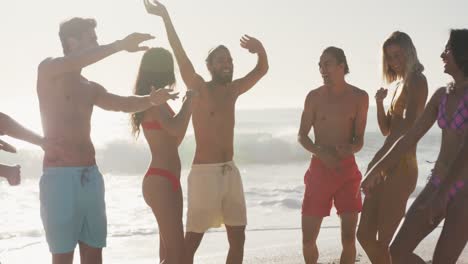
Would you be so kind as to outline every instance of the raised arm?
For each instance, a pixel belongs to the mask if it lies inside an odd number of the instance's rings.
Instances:
[[[52,77],[65,73],[78,71],[85,67],[95,63],[117,52],[124,50],[131,52],[143,51],[148,49],[149,47],[139,46],[142,42],[155,38],[149,34],[133,33],[121,40],[116,41],[111,44],[97,46],[84,50],[68,54],[63,57],[55,58],[46,58],[39,66],[38,71],[41,76]]]
[[[257,54],[258,58],[257,64],[255,68],[244,77],[239,79],[235,81],[237,83],[235,87],[238,87],[239,91],[238,92],[239,95],[244,93],[251,89],[268,71],[269,67],[267,55],[265,50],[261,42],[255,38],[251,37],[245,34],[240,40],[241,46],[246,49],[251,53]]]
[[[437,118],[438,109],[441,96],[445,93],[445,88],[441,88],[434,94],[424,110],[423,114],[421,116],[411,128],[399,139],[398,139],[385,155],[370,169],[366,175],[366,178],[362,184],[362,188],[364,192],[369,192],[381,179],[381,172],[395,165],[403,154],[407,152],[409,149],[413,148],[432,126],[435,122]]]
[[[191,91],[188,91],[186,95],[182,106],[180,111],[173,117],[168,115],[166,110],[165,112],[161,106],[151,109],[154,114],[157,118],[157,119],[168,133],[177,138],[178,144],[180,144],[185,136],[190,119],[192,111],[192,99],[193,95]]]
[[[202,77],[198,74],[196,72],[183,47],[181,42],[177,34],[168,12],[164,5],[158,1],[154,0],[151,3],[150,0],[144,0],[145,7],[148,13],[158,16],[162,18],[165,25],[166,30],[169,42],[172,48],[181,73],[182,78],[188,89],[197,89],[203,85],[204,81]]]
[[[390,131],[390,127],[391,117],[387,115],[387,114],[384,108],[383,101],[386,97],[388,93],[388,89],[380,88],[377,92],[375,96],[376,103],[377,107],[377,118],[379,127],[381,132],[383,136],[388,136],[388,135]]]
[[[100,84],[94,83],[96,91],[95,101],[95,105],[105,110],[112,111],[116,111],[128,113],[141,112],[146,110],[153,106],[160,105],[171,99],[173,100],[178,98],[178,93],[172,93],[171,94],[172,90],[164,88],[158,89],[153,89],[150,95],[144,96],[122,96],[110,93],[104,88]]]

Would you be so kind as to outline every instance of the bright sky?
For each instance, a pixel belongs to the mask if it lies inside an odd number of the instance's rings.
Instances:
[[[242,34],[246,33],[260,39],[266,47],[270,61],[270,70],[267,76],[251,91],[239,100],[238,108],[302,107],[304,97],[309,90],[322,84],[317,65],[322,49],[331,45],[343,48],[348,58],[351,74],[347,77],[349,82],[368,91],[372,98],[377,88],[381,86],[380,64],[381,60],[381,43],[395,30],[402,30],[411,36],[417,48],[420,59],[425,66],[431,92],[448,81],[449,77],[443,73],[440,55],[448,37],[450,28],[468,27],[468,1],[458,0],[402,0],[386,1],[370,0],[348,1],[333,1],[291,0],[287,1],[251,0],[222,1],[217,0],[165,0],[177,30],[187,52],[198,72],[208,80],[209,76],[204,64],[204,59],[209,49],[219,44],[225,44],[230,48],[234,59],[235,77],[242,76],[253,68],[256,62],[255,56],[240,48],[238,41]],[[4,0],[0,13],[0,31],[2,35],[0,54],[0,81],[1,93],[0,111],[10,114],[29,127],[40,131],[40,122],[35,88],[37,64],[46,57],[62,55],[58,34],[58,26],[61,21],[72,16],[94,17],[98,22],[97,32],[100,43],[107,44],[134,31],[153,33],[158,39],[147,44],[169,48],[161,19],[146,14],[141,0],[77,0],[8,1]],[[86,69],[85,76],[104,85],[108,90],[120,94],[131,94],[141,54],[131,54],[122,52]],[[98,118],[107,118],[109,114],[97,111]],[[178,89],[186,89],[180,80]]]

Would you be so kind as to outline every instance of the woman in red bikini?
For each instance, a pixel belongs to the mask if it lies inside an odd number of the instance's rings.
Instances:
[[[181,163],[178,152],[178,147],[184,138],[191,115],[191,94],[187,93],[179,113],[175,114],[167,103],[159,106],[155,106],[143,112],[132,114],[132,131],[135,137],[139,136],[141,126],[151,151],[152,159],[143,181],[143,195],[146,202],[151,208],[156,218],[159,227],[160,241],[160,262],[166,264],[183,263],[184,254],[184,237],[182,219],[183,200],[180,182]],[[174,62],[170,52],[162,48],[152,48],[144,54],[139,71],[134,92],[137,95],[145,95],[150,93],[151,89],[156,89],[175,86]]]
[[[368,175],[362,184],[362,188],[365,193],[371,193],[382,179],[381,172],[395,165],[403,154],[415,146],[436,121],[442,132],[441,148],[434,168],[427,184],[412,205],[407,213],[403,224],[392,244],[390,249],[393,263],[410,263],[414,264],[425,263],[422,259],[413,252],[420,242],[437,227],[440,222],[445,218],[444,225],[433,256],[433,264],[448,264],[455,263],[462,252],[468,240],[468,230],[465,225],[468,221],[468,188],[464,186],[468,179],[468,167],[466,163],[466,145],[468,141],[468,29],[451,30],[449,41],[441,57],[444,63],[444,71],[453,77],[453,83],[436,91],[417,122],[367,174]],[[443,205],[434,207],[437,203]],[[464,144],[465,150],[461,149]]]

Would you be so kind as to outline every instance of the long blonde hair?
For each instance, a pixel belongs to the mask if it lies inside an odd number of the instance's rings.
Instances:
[[[420,62],[418,58],[416,49],[411,39],[408,34],[398,31],[394,31],[385,41],[382,48],[382,62],[383,78],[386,83],[391,83],[399,79],[403,80],[404,85],[412,74],[416,74],[424,72],[424,66]],[[385,49],[391,45],[398,45],[403,51],[405,55],[405,62],[406,62],[404,74],[402,76],[396,73],[389,65],[387,61]]]

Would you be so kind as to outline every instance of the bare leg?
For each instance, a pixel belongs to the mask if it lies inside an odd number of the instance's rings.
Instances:
[[[390,248],[393,264],[405,264],[409,263],[416,264],[425,264],[424,260],[415,254],[413,252],[420,242],[435,229],[442,219],[439,219],[432,224],[429,221],[427,212],[419,208],[431,194],[437,190],[429,183],[424,189],[411,206],[406,215],[405,219]]]
[[[392,262],[390,251],[390,244],[401,221],[405,214],[406,206],[409,196],[413,192],[416,185],[417,177],[417,168],[413,167],[407,166],[405,161],[401,161],[399,167],[392,172],[384,183],[382,194],[379,206],[378,224],[377,255],[377,260],[373,263],[386,264],[391,264]]]
[[[53,254],[52,257],[52,264],[72,264],[73,262],[73,256],[74,252],[68,252],[70,253],[58,254]]]
[[[303,245],[303,254],[306,264],[316,264],[318,260],[319,254],[316,242],[320,229],[321,224],[324,217],[302,216],[302,223]]]
[[[358,220],[358,213],[347,213],[340,215],[341,221],[341,238],[342,242],[343,250],[341,255],[340,264],[351,264],[355,263],[356,257],[356,228]]]
[[[466,245],[468,240],[468,230],[466,227],[466,223],[468,223],[468,190],[464,189],[461,193],[458,193],[454,200],[449,204],[447,214],[441,234],[434,253],[433,264],[455,264]]]
[[[368,256],[372,263],[377,263],[378,249],[377,237],[378,227],[378,221],[379,207],[382,191],[383,182],[376,187],[375,192],[370,196],[366,196],[365,201],[364,199],[363,207],[357,232],[357,238]]]
[[[161,232],[160,235],[160,240],[159,255],[160,263],[161,263],[167,258],[166,253],[166,249],[165,247],[163,238]],[[160,230],[163,228],[159,227],[159,231]]]
[[[152,210],[157,220],[160,230],[160,239],[162,236],[164,253],[160,252],[160,256],[164,258],[164,264],[180,264],[184,263],[184,258],[185,254],[184,243],[182,219],[182,194],[180,188],[176,193],[172,188],[171,184],[166,178],[155,176],[145,177],[143,184],[143,192],[145,200]]]
[[[197,250],[204,235],[204,233],[186,232],[185,237],[186,259],[188,264],[193,264],[194,260],[194,256],[196,251]]]
[[[243,260],[244,247],[245,237],[245,226],[226,226],[229,244],[230,245],[226,263],[229,264],[241,264]]]
[[[80,253],[81,263],[84,264],[102,264],[102,248],[95,248],[88,245],[82,242],[79,242]]]

